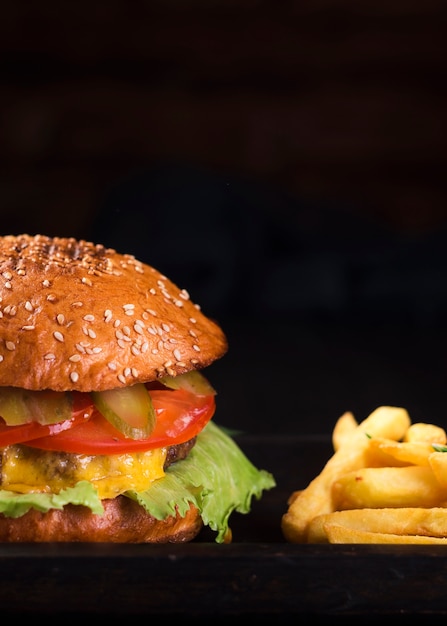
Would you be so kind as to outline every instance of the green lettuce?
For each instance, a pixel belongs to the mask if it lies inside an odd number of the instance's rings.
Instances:
[[[192,503],[199,509],[204,524],[216,532],[216,543],[222,543],[229,528],[228,524],[230,515],[234,512],[245,514],[249,512],[253,498],[260,499],[264,490],[268,490],[276,486],[274,477],[267,471],[257,469],[248,459],[233,439],[214,423],[210,421],[197,438],[196,444],[186,459],[172,465],[168,468],[164,477],[154,482],[149,489],[143,492],[128,491],[124,495],[136,501],[154,517],[161,520],[176,513],[176,508],[183,517]],[[73,487],[65,489],[57,494],[18,494],[0,489],[0,513],[10,517],[19,517],[32,508],[45,512],[52,508],[61,509],[68,503],[87,506],[96,514],[103,514],[103,508],[94,486],[86,481],[81,481]]]

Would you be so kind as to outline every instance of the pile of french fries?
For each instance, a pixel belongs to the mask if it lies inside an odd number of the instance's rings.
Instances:
[[[286,540],[293,543],[447,544],[447,437],[445,429],[430,423],[412,423],[406,409],[381,405],[359,424],[351,412],[344,413],[337,421],[332,433],[333,454],[320,473],[302,490],[292,493],[287,503],[288,508],[281,521],[282,532]]]

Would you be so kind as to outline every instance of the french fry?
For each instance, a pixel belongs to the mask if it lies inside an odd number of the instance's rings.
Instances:
[[[306,542],[309,524],[313,518],[320,514],[329,513],[334,510],[334,504],[332,498],[332,485],[339,478],[348,472],[356,470],[365,466],[365,454],[369,447],[370,437],[383,437],[397,440],[401,440],[410,425],[410,419],[408,413],[405,409],[397,407],[380,406],[361,422],[327,462],[318,476],[312,480],[306,488],[302,490],[289,506],[281,521],[281,526],[284,537],[290,542],[299,543]]]
[[[358,423],[354,416],[352,412],[348,411],[340,416],[337,421],[333,430],[332,437],[332,443],[334,451],[337,451],[343,444],[352,434],[358,426]]]
[[[402,507],[431,507],[438,506],[447,500],[447,490],[440,485],[430,467],[409,465],[404,467],[364,467],[354,471],[346,472],[333,481],[332,494],[335,510],[367,508]]]
[[[416,535],[432,537],[447,537],[447,509],[442,507],[425,508],[419,507],[402,507],[404,508],[357,509],[338,511],[328,514],[318,516],[313,519],[309,526],[308,541],[312,543],[327,543],[329,538],[326,532],[327,524],[334,524],[351,530],[391,535]]]
[[[415,535],[402,535],[382,533],[378,533],[361,530],[357,530],[330,523],[326,523],[325,528],[330,543],[334,543],[376,544],[440,544],[447,545],[447,538],[434,537]]]
[[[390,457],[390,464],[393,464],[393,460],[402,465],[408,465],[408,464],[424,466],[429,466],[429,457],[434,451],[433,446],[429,443],[425,441],[412,441],[398,442],[393,440],[381,438],[373,438],[370,443],[371,452],[376,449]],[[381,465],[386,464],[382,462]]]
[[[417,422],[410,425],[405,434],[403,440],[405,442],[420,442],[437,443],[443,445],[447,444],[447,434],[444,428],[438,426],[430,423]]]
[[[438,482],[442,487],[447,489],[447,452],[443,452],[433,451],[429,457],[429,464],[432,471]]]

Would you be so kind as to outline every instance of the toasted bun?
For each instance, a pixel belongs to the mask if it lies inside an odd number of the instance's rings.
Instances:
[[[146,513],[144,509],[135,502],[124,496],[119,496],[115,499],[103,500],[104,516],[95,515],[86,507],[71,505],[65,506],[63,510],[50,509],[46,514],[31,508],[24,516],[17,518],[11,518],[0,515],[0,542],[101,542],[124,543],[173,543],[188,542],[195,538],[202,528],[203,523],[197,509],[192,505],[184,517],[177,515],[161,521]]]
[[[203,368],[222,356],[227,350],[226,336],[218,325],[202,313],[190,299],[187,291],[178,287],[154,268],[139,261],[132,255],[119,253],[102,245],[80,240],[23,234],[0,237],[0,385],[21,387],[32,390],[50,389],[58,391],[78,390],[82,391],[103,390]]]

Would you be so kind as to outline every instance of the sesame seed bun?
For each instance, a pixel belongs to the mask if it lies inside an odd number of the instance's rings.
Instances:
[[[17,543],[25,542],[40,543],[45,542],[136,543],[177,543],[190,541],[195,538],[204,525],[196,507],[192,505],[184,517],[178,515],[159,520],[145,512],[137,503],[123,496],[112,499],[103,500],[104,516],[95,515],[86,507],[67,505],[63,510],[53,509],[45,513],[32,509],[19,518],[11,518],[0,515],[0,542]]]
[[[99,391],[142,382],[148,382],[166,375],[175,375],[206,367],[227,351],[226,337],[218,324],[204,315],[190,299],[187,291],[178,287],[154,268],[129,255],[83,240],[22,234],[0,237],[0,385],[21,387],[32,390],[51,389],[57,391]]]

